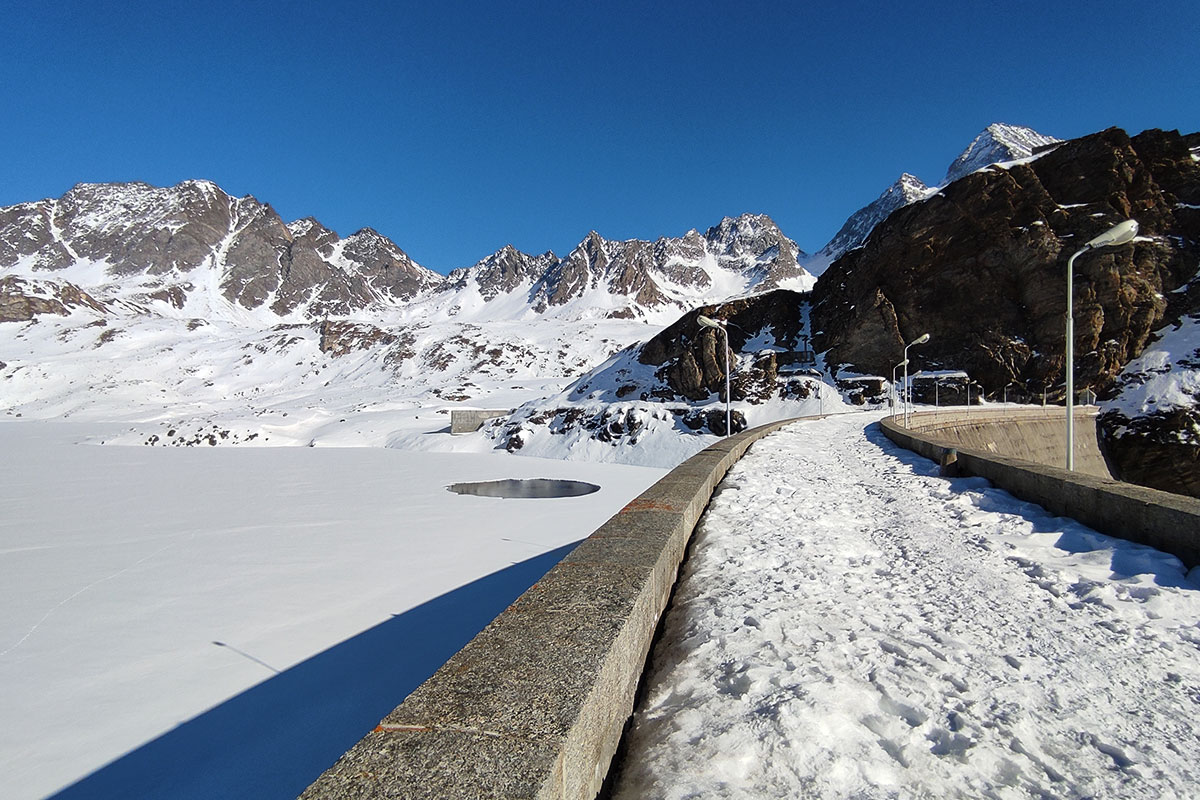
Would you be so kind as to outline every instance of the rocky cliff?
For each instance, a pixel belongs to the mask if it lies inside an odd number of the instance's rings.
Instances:
[[[817,349],[826,353],[827,362],[841,371],[885,375],[902,359],[904,344],[929,331],[931,342],[910,350],[914,369],[944,368],[965,370],[993,396],[1008,388],[1009,396],[1063,398],[1065,269],[1068,258],[1085,242],[1123,219],[1137,219],[1142,233],[1133,244],[1090,252],[1075,263],[1076,385],[1093,389],[1103,398],[1114,395],[1122,369],[1144,350],[1155,333],[1187,310],[1188,301],[1170,299],[1194,279],[1200,266],[1200,166],[1179,133],[1150,130],[1132,138],[1119,129],[1111,129],[1056,146],[1030,160],[971,172],[925,200],[900,208],[876,227],[862,247],[847,253],[825,272],[814,291],[813,324]]]

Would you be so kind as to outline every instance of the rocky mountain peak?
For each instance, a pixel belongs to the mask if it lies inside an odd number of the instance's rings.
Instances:
[[[918,177],[906,172],[874,201],[851,215],[831,240],[814,255],[809,265],[819,273],[847,252],[860,246],[875,227],[897,209],[930,196],[933,191],[977,170],[994,163],[1007,162],[1030,157],[1035,149],[1061,141],[1053,137],[1045,136],[1030,128],[994,122],[978,135],[951,165],[943,182],[937,187],[930,188]]]
[[[1040,133],[1028,127],[997,123],[993,123],[983,130],[951,164],[941,185],[947,185],[968,174],[991,164],[1013,161],[1030,157],[1035,149],[1061,140]]]
[[[834,237],[816,254],[826,265],[836,260],[848,251],[860,246],[874,228],[894,211],[928,195],[931,190],[918,177],[906,172],[873,202],[855,212],[846,222]]]

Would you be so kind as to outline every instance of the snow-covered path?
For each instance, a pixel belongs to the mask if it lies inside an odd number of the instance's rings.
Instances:
[[[757,443],[723,481],[702,523],[655,656],[644,703],[637,713],[616,793],[618,798],[797,797],[1194,797],[1200,790],[1200,735],[1195,724],[1200,699],[1200,593],[1173,557],[1092,531],[1013,498],[980,479],[941,480],[934,465],[890,444],[864,414],[798,423]]]

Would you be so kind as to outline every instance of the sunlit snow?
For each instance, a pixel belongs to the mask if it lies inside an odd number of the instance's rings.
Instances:
[[[1190,797],[1200,779],[1200,739],[1194,723],[1200,680],[1200,592],[1175,557],[1110,537],[1011,497],[981,479],[941,479],[935,465],[889,443],[863,413],[796,424],[755,444],[721,484],[701,524],[656,652],[643,704],[635,716],[616,798],[869,798]]]

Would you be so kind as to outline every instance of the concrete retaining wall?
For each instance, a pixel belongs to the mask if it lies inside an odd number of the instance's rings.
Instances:
[[[564,798],[592,800],[600,789],[633,708],[634,697],[660,616],[664,612],[692,531],[720,480],[753,442],[789,423],[777,422],[722,440],[677,467],[604,524],[461,650],[302,794],[302,798],[408,798],[412,800],[455,798]]]
[[[938,462],[946,449],[957,449],[956,467],[959,473],[983,477],[1021,499],[1039,504],[1052,513],[1073,518],[1103,533],[1148,545],[1179,557],[1188,568],[1200,565],[1200,500],[1033,462],[1010,456],[964,447],[955,441],[942,438],[942,430],[918,430],[933,412],[913,415],[911,431],[889,419],[882,421],[883,432],[894,442]]]
[[[471,433],[477,430],[488,420],[512,414],[512,409],[451,409],[451,434]]]
[[[1000,408],[942,409],[910,415],[910,429],[971,449],[1006,455],[1049,466],[1065,467],[1065,411],[1063,407],[1035,408],[1001,407]],[[1075,471],[1103,478],[1115,477],[1102,453],[1096,422],[1097,409],[1093,407],[1077,407],[1074,413]]]

